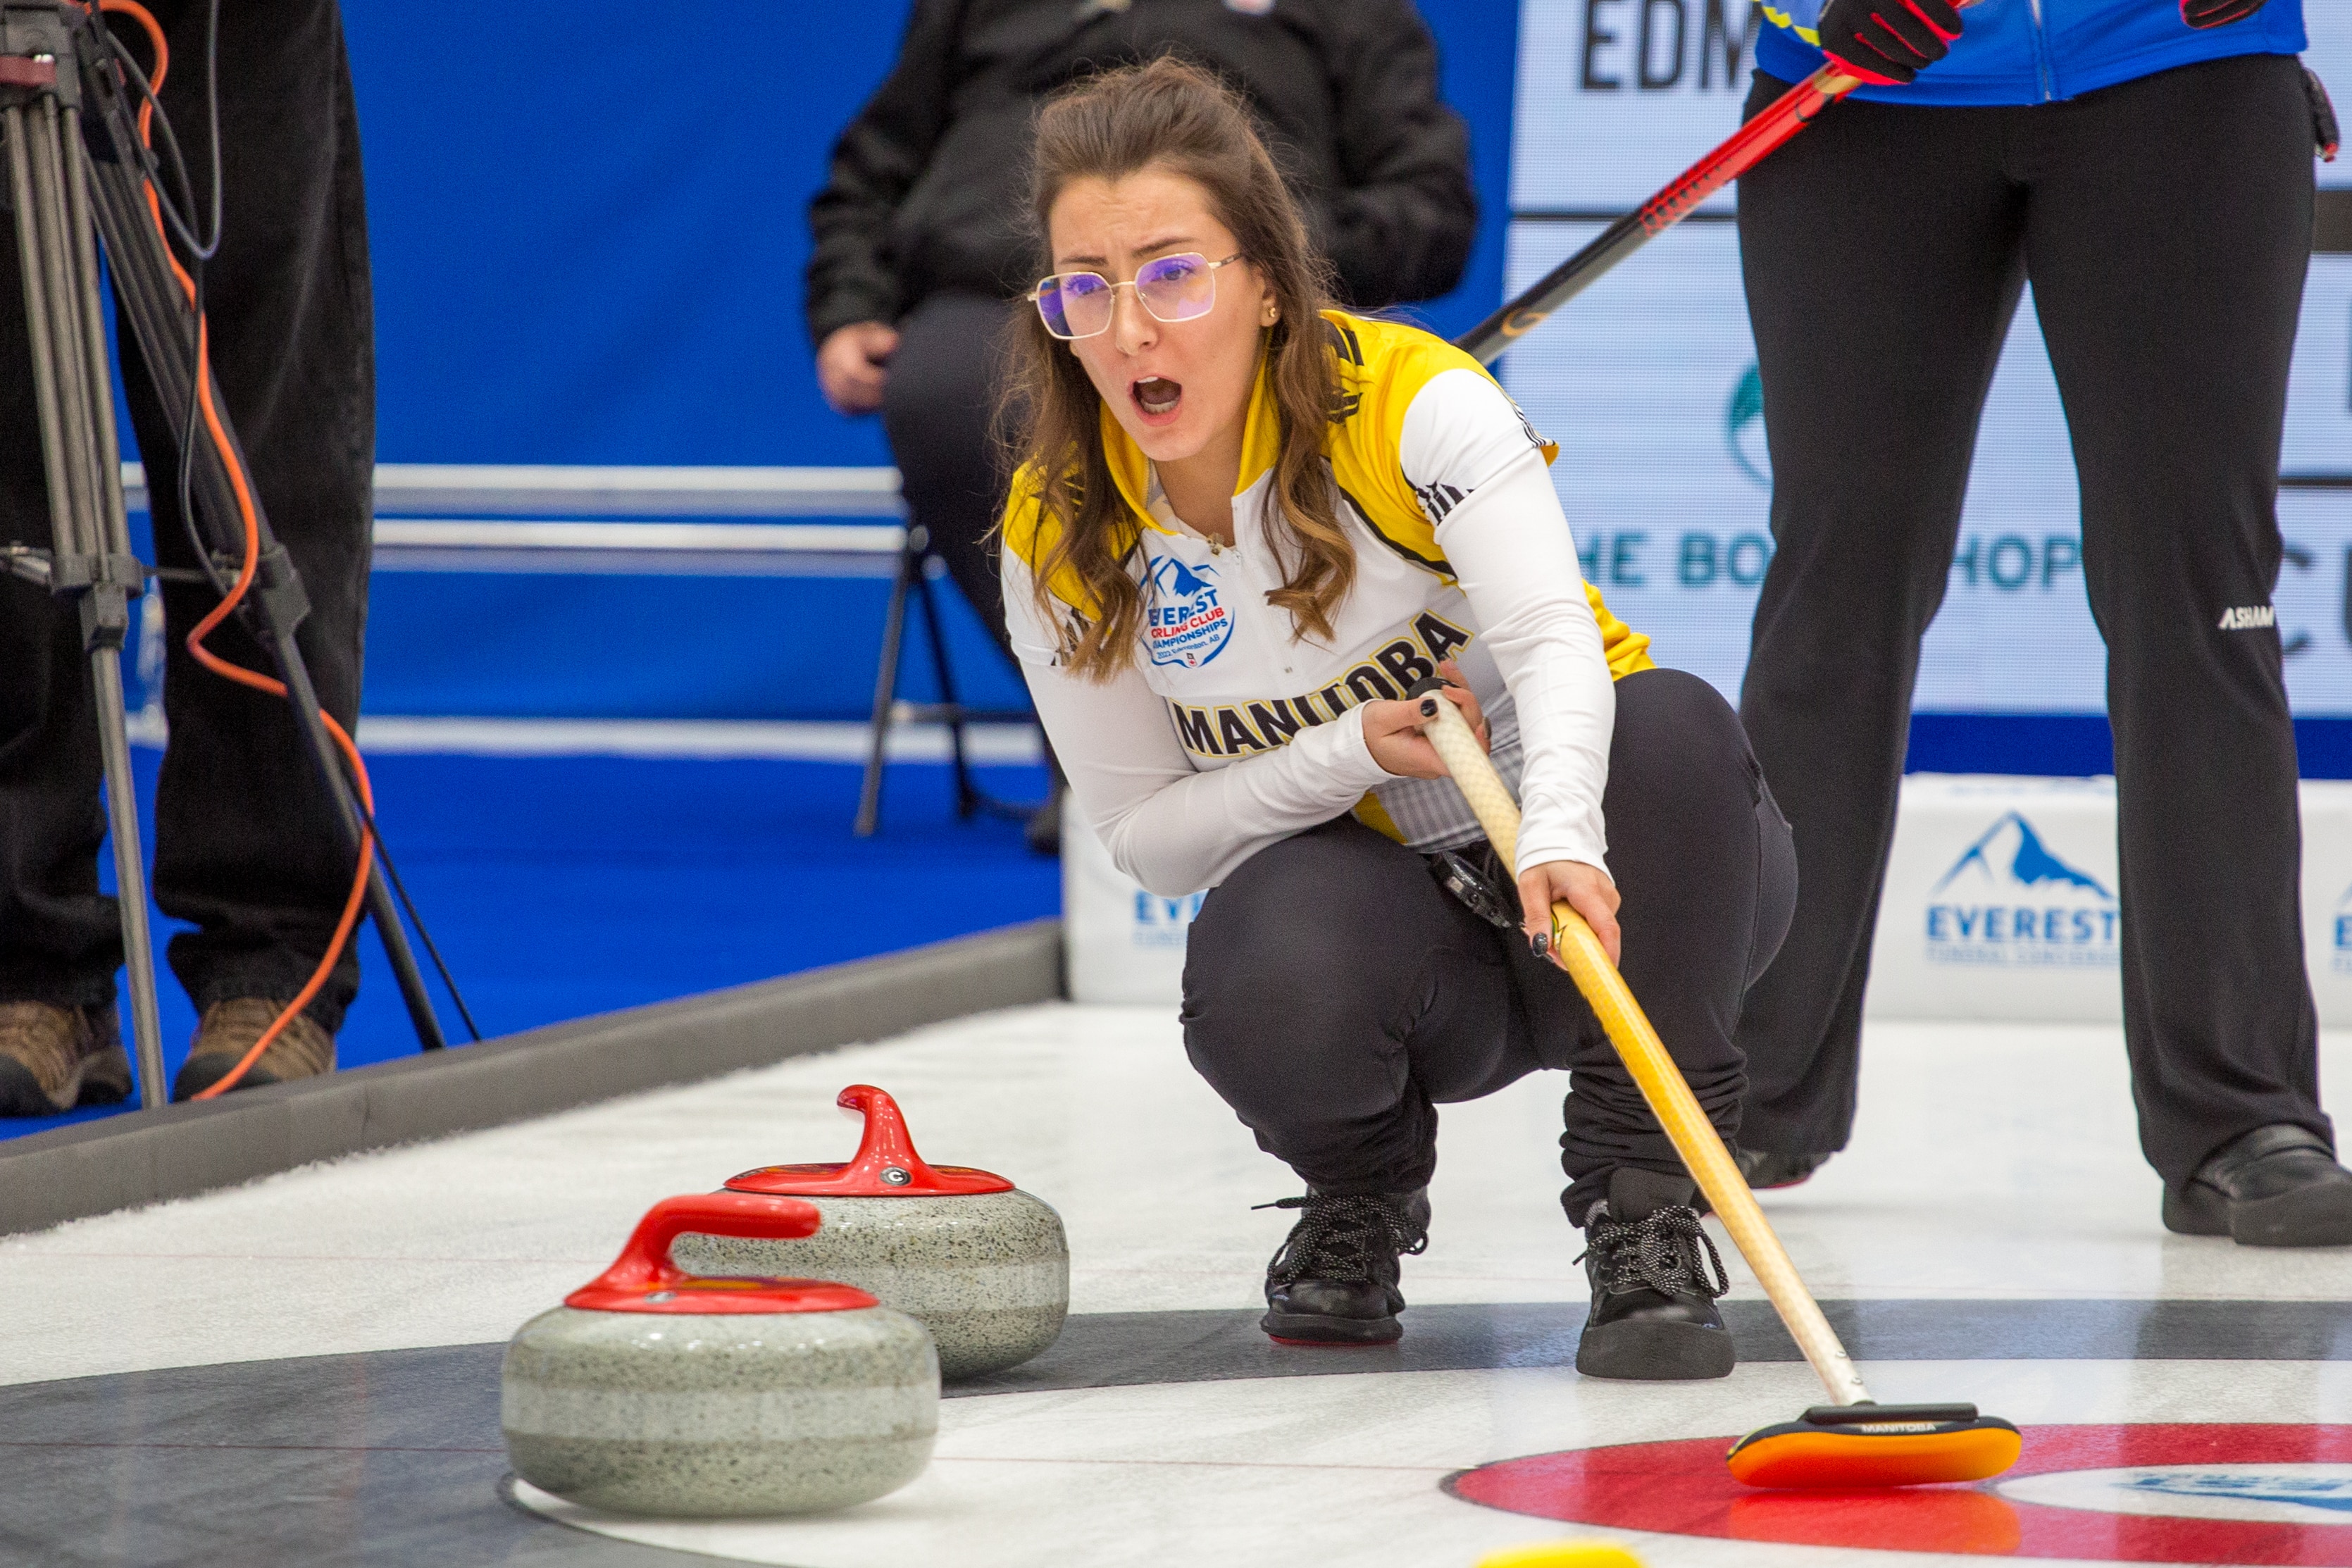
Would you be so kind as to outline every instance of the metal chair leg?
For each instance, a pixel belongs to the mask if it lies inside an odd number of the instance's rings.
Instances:
[[[870,722],[869,747],[854,830],[856,837],[871,837],[877,829],[887,740],[892,721],[906,626],[907,598],[911,585],[920,584],[928,535],[919,525],[908,526],[887,606]]]
[[[919,572],[913,583],[924,621],[940,698],[939,709],[949,730],[959,820],[968,820],[981,808],[982,795],[971,774],[966,748],[966,714],[956,688],[941,621],[927,574]]]

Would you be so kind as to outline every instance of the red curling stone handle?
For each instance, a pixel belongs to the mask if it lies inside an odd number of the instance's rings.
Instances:
[[[861,1144],[845,1174],[901,1185],[929,1187],[937,1185],[937,1175],[917,1152],[902,1110],[887,1092],[872,1085],[855,1084],[845,1089],[836,1098],[836,1105],[863,1118]]]
[[[734,1237],[773,1240],[804,1238],[818,1231],[821,1216],[814,1205],[787,1197],[724,1192],[668,1197],[657,1203],[643,1216],[615,1262],[601,1276],[566,1300],[572,1306],[604,1305],[615,1297],[680,1287],[696,1279],[672,1263],[668,1252],[677,1237],[689,1232]]]
[[[917,1152],[902,1111],[889,1093],[872,1085],[853,1084],[839,1093],[836,1105],[863,1118],[863,1131],[856,1155],[847,1163],[814,1163],[772,1166],[743,1173],[727,1182],[727,1188],[739,1193],[769,1193],[806,1196],[939,1196],[1001,1193],[1013,1190],[1013,1183],[992,1173],[961,1166],[930,1166]]]

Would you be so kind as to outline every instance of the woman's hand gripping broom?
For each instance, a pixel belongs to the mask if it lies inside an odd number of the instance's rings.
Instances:
[[[1809,1409],[1795,1422],[1764,1427],[1735,1443],[1727,1459],[1735,1478],[1751,1486],[1787,1488],[1880,1487],[1983,1479],[2009,1468],[2020,1455],[2018,1429],[1968,1405],[1878,1405],[1772,1230],[1732,1158],[1602,945],[1582,916],[1563,901],[1553,906],[1550,955],[1569,973],[1601,1024],[1651,1109],[1833,1402]],[[1424,732],[1463,793],[1506,867],[1516,871],[1518,806],[1456,706],[1431,691],[1419,695]]]

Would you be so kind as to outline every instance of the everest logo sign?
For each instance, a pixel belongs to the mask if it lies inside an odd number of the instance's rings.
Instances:
[[[2104,1469],[2042,1472],[1997,1482],[1998,1494],[2016,1502],[2106,1514],[2268,1527],[2291,1526],[2344,1527],[2352,1519],[2352,1463],[2273,1462],[2269,1463],[2149,1465]],[[2231,1558],[2252,1561],[2274,1536],[2217,1531],[2200,1535],[2200,1544],[2210,1549],[2220,1536]],[[2142,1427],[2137,1431],[2180,1432],[2181,1427]]]
[[[2316,1509],[2337,1514],[2352,1513],[2352,1477],[2344,1466],[2291,1465],[2275,1467],[2232,1466],[2204,1469],[2168,1467],[2144,1472],[2118,1484],[2144,1495]]]
[[[1206,892],[1197,892],[1180,899],[1167,899],[1137,888],[1132,894],[1132,923],[1129,935],[1132,946],[1143,949],[1182,949],[1186,944],[1190,927],[1204,902]]]
[[[2105,966],[2118,963],[2119,903],[2096,879],[2067,864],[2049,849],[2022,814],[2011,810],[1968,847],[1931,890],[1926,910],[1927,957],[1934,963],[2030,966]]]

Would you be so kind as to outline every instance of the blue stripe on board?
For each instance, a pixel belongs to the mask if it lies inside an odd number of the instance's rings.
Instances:
[[[2002,773],[2083,778],[2114,773],[2113,739],[2105,714],[2012,714],[1920,712],[1911,718],[1906,773]],[[2352,718],[2312,718],[2294,721],[2301,776],[2311,779],[2352,779]]]

